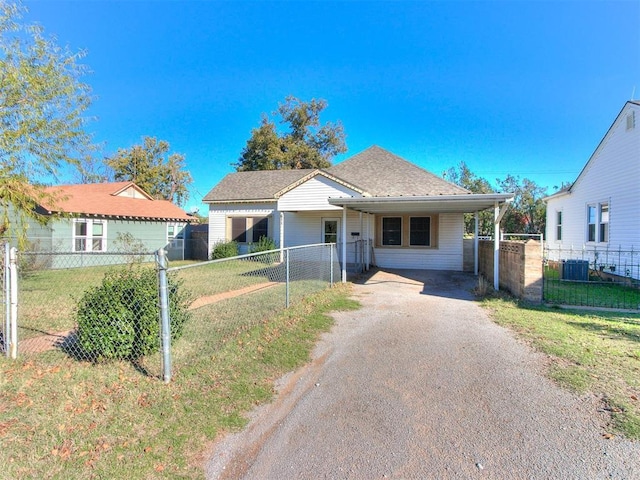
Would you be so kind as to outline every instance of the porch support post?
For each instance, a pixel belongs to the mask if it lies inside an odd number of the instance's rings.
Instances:
[[[364,258],[364,239],[363,216],[363,212],[360,210],[359,215],[360,226],[359,231],[360,235],[359,239],[356,239],[356,253],[358,250],[357,244],[360,243],[361,249],[360,255],[360,259],[356,258],[356,262],[359,263],[358,270],[361,268],[363,273],[365,271],[364,266],[365,261]],[[358,240],[363,240],[359,242]]]
[[[474,242],[474,275],[478,276],[479,272],[479,213],[480,212],[476,211],[474,216],[475,221]]]
[[[284,262],[284,212],[280,212],[279,215],[279,240],[280,258],[280,262]]]
[[[367,272],[370,268],[371,256],[371,246],[370,241],[371,241],[370,237],[371,223],[370,213],[366,213],[366,235],[365,239],[366,257],[365,255],[366,268]]]
[[[347,274],[346,267],[347,263],[346,254],[347,254],[346,241],[347,236],[346,232],[347,228],[346,229],[347,215],[347,207],[343,205],[342,226],[342,237],[341,239],[342,243],[341,248],[342,246],[342,283],[346,283],[347,279]]]
[[[499,209],[498,202],[495,202],[494,207],[494,288],[497,292],[499,289],[499,259],[500,237],[499,227],[500,221],[500,213]]]

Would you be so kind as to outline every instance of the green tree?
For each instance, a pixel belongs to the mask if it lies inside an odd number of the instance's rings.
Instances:
[[[455,167],[450,168],[445,174],[445,179],[474,193],[480,194],[493,193],[494,191],[489,182],[485,179],[474,174],[469,168],[463,160]],[[484,210],[479,213],[479,235],[493,235],[494,231],[493,220],[494,211]],[[464,215],[465,225],[465,235],[473,235],[475,231],[475,215],[468,213]]]
[[[0,220],[0,235],[18,235],[23,237],[30,219],[46,224],[47,217],[38,214],[34,208],[43,201],[54,205],[55,199],[42,188],[48,182],[57,179],[64,167],[79,167],[92,151],[91,138],[85,131],[86,119],[83,115],[91,102],[90,87],[79,79],[86,73],[86,68],[77,62],[85,55],[58,46],[54,39],[46,38],[42,27],[21,23],[25,9],[20,5],[0,0],[0,207],[2,216]]]
[[[498,180],[499,189],[504,192],[509,192],[514,194],[514,200],[502,221],[503,231],[510,233],[543,233],[545,229],[546,217],[546,206],[542,200],[547,195],[546,188],[540,187],[533,181],[527,178],[521,179],[508,174],[504,180]]]
[[[235,167],[239,171],[317,168],[328,168],[335,155],[346,152],[345,135],[341,122],[320,124],[320,114],[327,106],[327,101],[313,99],[307,103],[289,95],[273,115],[280,118],[280,123],[288,125],[288,130],[282,133],[277,130],[275,122],[263,113],[260,126],[254,129]]]
[[[192,181],[191,175],[185,168],[185,155],[176,153],[169,154],[170,146],[168,142],[151,137],[144,137],[142,145],[135,145],[128,149],[119,149],[115,155],[105,161],[106,165],[112,169],[114,173],[113,178],[118,181],[133,181],[148,193],[155,198],[168,200],[182,206],[188,198],[188,188]]]

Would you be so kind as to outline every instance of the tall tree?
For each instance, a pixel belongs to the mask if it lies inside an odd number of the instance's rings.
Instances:
[[[21,23],[25,10],[21,5],[0,0],[0,207],[2,216],[0,220],[0,236],[8,234],[23,234],[30,219],[46,224],[47,218],[35,212],[36,205],[45,200],[51,204],[56,200],[44,191],[43,185],[57,178],[63,168],[69,166],[78,167],[91,151],[91,139],[84,129],[87,120],[83,115],[90,104],[90,87],[79,79],[86,73],[85,67],[77,62],[85,55],[58,46],[54,39],[46,38],[42,27]]]
[[[445,174],[445,178],[449,181],[469,190],[473,193],[485,194],[486,193],[493,193],[494,191],[489,182],[485,179],[474,174],[469,168],[463,160],[455,167],[449,168]],[[493,235],[494,231],[493,222],[493,212],[484,210],[486,211],[479,212],[479,235]],[[475,231],[475,214],[464,214],[465,226],[465,235],[473,235]]]
[[[148,193],[155,198],[168,200],[182,206],[188,198],[188,188],[192,181],[191,175],[185,168],[185,155],[177,153],[169,153],[170,147],[168,142],[151,137],[143,137],[143,145],[135,145],[128,149],[121,149],[112,157],[104,161],[114,172],[113,178],[118,181],[133,181]]]
[[[543,233],[545,229],[546,215],[546,206],[541,199],[547,195],[546,188],[540,187],[533,181],[527,178],[521,179],[508,174],[504,180],[498,180],[499,189],[505,192],[514,193],[514,201],[505,215],[503,219],[503,231],[510,233]]]
[[[263,113],[260,126],[254,129],[235,167],[239,171],[317,168],[328,168],[335,155],[346,152],[345,135],[341,122],[320,124],[320,115],[327,106],[327,101],[313,99],[307,103],[292,96],[288,96],[273,115],[280,118],[280,123],[289,126],[285,132],[278,132],[275,122]]]

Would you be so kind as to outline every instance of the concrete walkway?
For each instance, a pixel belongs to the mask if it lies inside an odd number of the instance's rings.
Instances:
[[[640,443],[603,437],[605,418],[599,415],[597,399],[589,396],[580,397],[558,388],[544,377],[546,358],[516,340],[508,331],[492,323],[470,293],[475,281],[471,276],[446,272],[400,271],[378,272],[353,290],[363,309],[335,314],[336,325],[317,346],[312,364],[281,379],[279,396],[272,404],[256,410],[246,431],[225,438],[218,444],[205,470],[208,479],[365,479],[388,478],[417,479],[606,479],[640,479]]]

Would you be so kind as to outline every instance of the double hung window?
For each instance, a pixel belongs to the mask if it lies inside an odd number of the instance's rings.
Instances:
[[[106,251],[106,223],[104,220],[90,219],[75,219],[73,223],[73,251],[78,252],[101,252]]]
[[[269,237],[269,221],[268,217],[230,217],[230,239],[239,243],[255,243],[259,242],[261,237]]]
[[[396,216],[382,217],[381,222],[381,246],[412,246],[427,247],[432,246],[431,216],[410,216]]]
[[[609,203],[605,202],[603,203],[587,205],[587,242],[594,242],[605,243],[609,241]]]

